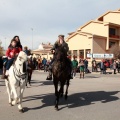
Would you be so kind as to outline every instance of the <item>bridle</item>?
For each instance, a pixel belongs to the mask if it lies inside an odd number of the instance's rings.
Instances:
[[[17,81],[21,82],[21,80],[26,80],[24,79],[28,76],[25,76],[28,74],[24,73],[24,74],[20,72],[20,68],[19,71],[14,63],[13,70],[14,76]]]

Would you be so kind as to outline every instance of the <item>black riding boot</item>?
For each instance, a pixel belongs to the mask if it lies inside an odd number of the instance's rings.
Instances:
[[[52,66],[50,64],[49,68],[49,72],[48,70],[49,74],[46,79],[47,80],[52,80]]]
[[[1,79],[6,79],[6,74],[5,76],[6,72],[6,68],[3,68],[3,76],[2,74]]]
[[[69,71],[69,79],[73,79],[73,78],[72,65],[71,60],[68,58],[66,58],[66,63],[68,67]]]

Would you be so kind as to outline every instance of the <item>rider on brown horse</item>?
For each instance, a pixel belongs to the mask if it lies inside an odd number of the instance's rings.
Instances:
[[[60,35],[59,34],[58,39],[55,43],[52,49],[51,50],[54,55],[52,60],[49,66],[49,74],[47,78],[45,79],[48,80],[52,80],[52,65],[55,59],[56,59],[56,54],[55,52],[61,45],[64,50],[66,54],[66,62],[68,65],[68,67],[70,75],[70,79],[72,79],[71,70],[72,72],[72,67],[71,62],[69,58],[67,58],[67,54],[69,50],[68,44],[64,41],[64,35]]]

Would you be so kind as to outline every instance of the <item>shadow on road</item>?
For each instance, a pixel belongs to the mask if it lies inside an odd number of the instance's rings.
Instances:
[[[101,77],[93,76],[85,76],[85,78],[99,78]]]
[[[66,107],[71,108],[79,107],[89,105],[95,104],[95,102],[99,102],[104,103],[115,101],[120,99],[116,96],[115,95],[120,92],[118,91],[107,92],[103,91],[95,91],[97,92],[92,92],[76,93],[68,96],[68,100],[66,102],[64,99],[60,99],[59,105],[64,105],[64,107],[59,106],[59,110],[66,108]],[[41,100],[43,104],[42,105],[38,105],[38,107],[29,108],[25,108],[25,111],[31,110],[35,110],[50,106],[54,106],[54,102],[55,98],[54,94],[43,94],[41,95],[37,95],[25,97],[23,102],[31,102],[37,100]]]
[[[53,85],[53,81],[39,81],[39,82],[36,80],[32,80],[31,83],[32,86],[30,87],[37,87],[45,85]]]

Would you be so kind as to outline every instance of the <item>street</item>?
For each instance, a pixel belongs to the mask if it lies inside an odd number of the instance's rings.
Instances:
[[[64,97],[60,99],[59,106],[59,111],[56,111],[54,107],[55,96],[54,95],[54,89],[53,82],[51,81],[46,81],[46,77],[48,73],[45,73],[41,71],[34,71],[31,85],[33,85],[25,89],[23,102],[23,106],[25,110],[25,112],[24,113],[20,113],[17,108],[17,105],[11,107],[8,103],[8,96],[6,90],[5,83],[4,85],[4,80],[0,80],[0,120],[62,120],[114,120],[120,120],[120,99],[119,101],[120,95],[120,76],[119,74],[115,75],[111,74],[109,75],[93,74],[95,73],[85,75],[85,79],[81,79],[80,80],[78,72],[76,78],[72,79],[70,83],[69,91],[68,95],[68,99],[69,100],[65,101]]]

